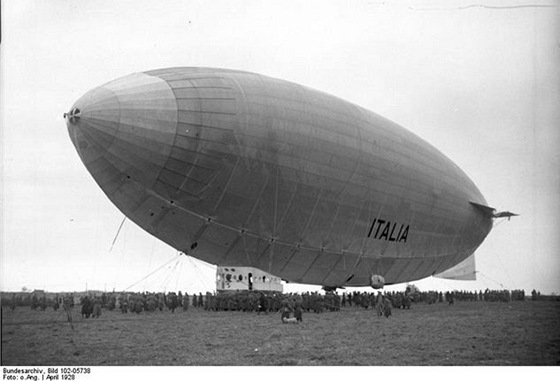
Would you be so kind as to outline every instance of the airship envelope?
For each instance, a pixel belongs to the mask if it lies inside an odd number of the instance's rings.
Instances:
[[[480,192],[467,175],[437,149],[402,127],[372,112],[331,95],[286,81],[248,72],[210,68],[171,68],[133,74],[94,88],[77,101],[65,116],[71,139],[83,163],[108,198],[131,220],[148,232],[178,250],[204,261],[221,266],[246,266],[258,268],[288,281],[333,287],[370,285],[372,279],[383,279],[386,284],[406,282],[441,273],[471,256],[492,228],[493,215]]]

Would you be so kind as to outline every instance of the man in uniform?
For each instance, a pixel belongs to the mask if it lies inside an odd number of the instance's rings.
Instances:
[[[293,309],[291,305],[290,301],[291,300],[287,297],[283,299],[281,303],[281,318],[282,320],[290,318]]]
[[[294,318],[295,316],[297,322],[302,322],[302,318],[303,308],[302,309],[303,300],[301,296],[299,294],[294,300]]]
[[[258,314],[259,316],[261,312],[264,312],[266,314],[268,314],[268,302],[266,296],[261,292],[259,297],[258,306]]]
[[[384,308],[385,306],[384,302],[384,298],[381,292],[382,291],[378,291],[376,302],[377,312],[378,317],[383,316],[384,312]]]
[[[189,294],[186,292],[185,292],[183,301],[182,305],[183,309],[183,311],[187,311],[188,310],[189,300]]]
[[[192,303],[193,307],[197,307],[197,296],[194,292],[193,297],[193,299]]]

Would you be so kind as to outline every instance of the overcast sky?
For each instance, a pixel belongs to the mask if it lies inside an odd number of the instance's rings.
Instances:
[[[560,293],[560,20],[557,0],[518,1],[480,1],[487,6],[472,6],[476,1],[220,1],[61,1],[2,1],[1,92],[2,217],[0,290],[43,289],[52,291],[98,289],[157,290],[199,292],[214,289],[215,267],[181,255],[127,220],[110,250],[123,216],[88,174],[71,142],[62,116],[82,94],[103,83],[136,72],[175,66],[206,66],[245,70],[299,83],[337,96],[367,108],[404,126],[437,147],[473,179],[491,207],[518,212],[521,216],[497,225],[477,252],[478,281],[474,282],[433,280],[414,282],[422,288],[457,289],[514,288]]]

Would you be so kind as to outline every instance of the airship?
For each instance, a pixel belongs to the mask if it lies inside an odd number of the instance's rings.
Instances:
[[[89,173],[114,205],[129,219],[146,231],[182,253],[219,266],[239,266],[256,268],[291,282],[322,286],[326,289],[354,286],[372,286],[376,288],[446,273],[473,261],[475,251],[492,229],[494,218],[515,215],[509,212],[496,213],[466,174],[440,151],[408,130],[373,112],[331,95],[287,81],[249,72],[215,68],[183,67],[154,70],[129,75],[92,89],[79,99],[64,116],[71,140]]]

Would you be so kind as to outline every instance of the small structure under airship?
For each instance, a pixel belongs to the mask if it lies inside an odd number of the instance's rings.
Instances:
[[[92,89],[76,102],[65,116],[71,139],[87,169],[111,201],[131,220],[148,232],[178,250],[204,261],[223,267],[252,267],[291,282],[320,285],[327,288],[371,285],[375,287],[420,279],[443,272],[470,258],[491,230],[494,218],[513,214],[496,214],[467,175],[434,147],[400,126],[370,111],[325,93],[292,83],[248,72],[210,68],[170,68],[133,74]]]

